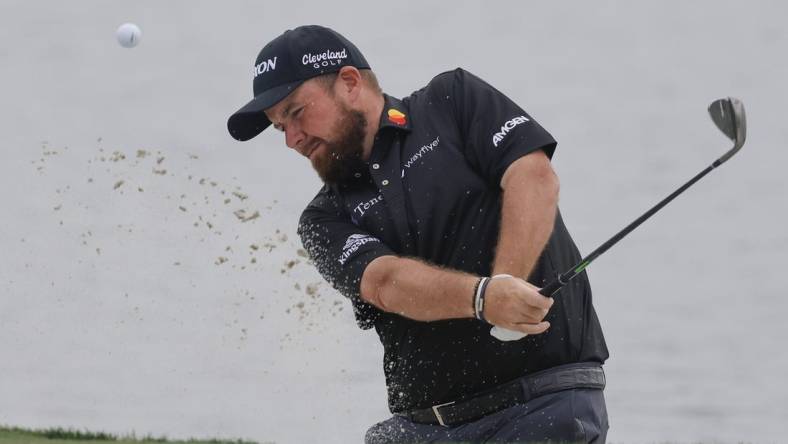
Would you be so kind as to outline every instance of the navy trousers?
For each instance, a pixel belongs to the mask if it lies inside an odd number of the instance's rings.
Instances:
[[[415,423],[401,416],[394,416],[373,426],[366,432],[365,444],[413,443],[582,443],[605,444],[608,427],[608,420],[603,391],[598,389],[573,389],[542,396],[494,413],[475,421],[451,427],[436,425]]]

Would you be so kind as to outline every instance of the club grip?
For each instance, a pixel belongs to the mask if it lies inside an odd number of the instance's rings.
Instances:
[[[550,297],[560,291],[563,286],[559,279],[556,279],[540,289],[539,293],[546,297]]]

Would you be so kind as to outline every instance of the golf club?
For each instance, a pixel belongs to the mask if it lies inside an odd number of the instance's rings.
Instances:
[[[584,258],[576,265],[569,270],[557,276],[555,280],[544,286],[539,293],[545,296],[554,296],[567,284],[578,275],[596,259],[670,202],[710,172],[728,160],[742,148],[746,138],[746,118],[743,103],[735,98],[728,97],[714,101],[708,108],[709,113],[713,122],[726,136],[734,142],[734,146],[727,152],[671,194],[650,209]],[[494,326],[491,330],[491,335],[502,341],[516,340],[525,337],[525,333],[510,330]]]

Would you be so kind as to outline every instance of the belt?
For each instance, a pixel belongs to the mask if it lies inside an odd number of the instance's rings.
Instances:
[[[405,417],[416,423],[429,424],[437,424],[448,427],[478,419],[489,414],[515,405],[524,403],[541,396],[565,390],[582,388],[591,389],[604,389],[606,380],[600,363],[577,363],[559,366],[533,373],[461,400],[436,405],[428,408],[395,414]]]

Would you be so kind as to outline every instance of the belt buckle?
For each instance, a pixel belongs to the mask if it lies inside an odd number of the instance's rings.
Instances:
[[[439,408],[450,405],[455,404],[456,401],[452,401],[445,403],[436,405],[431,407],[432,410],[440,425],[444,427],[448,427],[448,426],[444,421],[442,416],[439,411]]]

